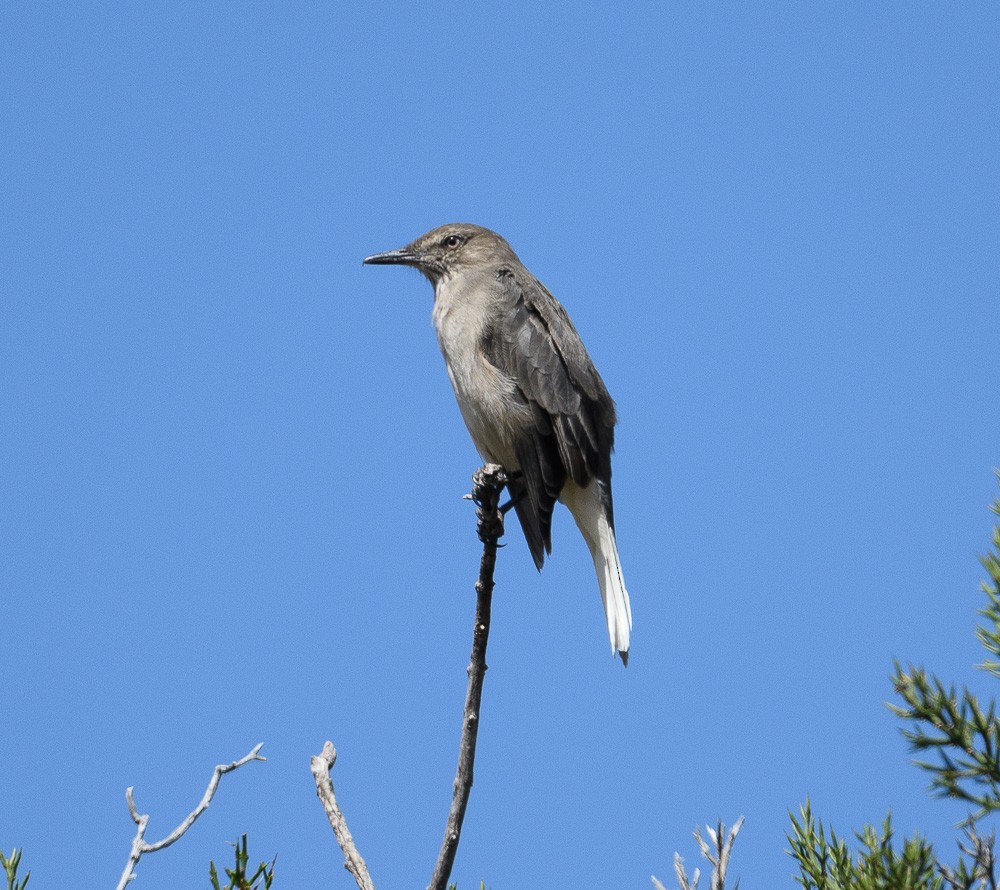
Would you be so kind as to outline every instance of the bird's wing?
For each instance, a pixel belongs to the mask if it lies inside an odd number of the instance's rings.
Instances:
[[[517,511],[537,567],[541,567],[545,551],[551,551],[551,511],[568,477],[584,488],[595,478],[608,485],[608,506],[610,519],[610,464],[616,408],[566,311],[539,281],[528,275],[517,275],[504,268],[497,277],[505,291],[503,303],[508,308],[484,345],[491,363],[513,379],[532,412],[533,425],[516,445],[523,477],[511,492],[517,500]]]

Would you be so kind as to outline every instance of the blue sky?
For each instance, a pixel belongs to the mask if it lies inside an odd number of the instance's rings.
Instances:
[[[617,402],[616,523],[635,624],[629,668],[611,660],[590,557],[564,509],[556,514],[553,558],[537,575],[513,517],[499,563],[476,781],[454,874],[460,887],[648,887],[651,872],[672,886],[672,853],[696,862],[695,824],[747,817],[731,867],[746,888],[792,886],[786,813],[806,800],[841,833],[892,813],[901,832],[924,831],[950,856],[959,807],[930,800],[885,704],[894,657],[992,695],[973,636],[999,454],[998,371],[1000,15],[995,5],[633,4],[627,10],[556,4],[221,5],[8,3],[0,15],[0,236],[0,535],[1,849],[23,846],[33,885],[115,886],[133,834],[122,792],[133,784],[152,839],[169,831],[199,799],[212,767],[264,742],[268,760],[226,777],[211,808],[179,845],[141,861],[136,888],[208,887],[207,860],[230,862],[227,842],[248,831],[253,858],[278,857],[277,887],[352,887],[311,784],[309,757],[330,737],[341,754],[333,778],[352,830],[379,886],[425,886],[441,839],[455,763],[479,550],[465,493],[479,461],[462,424],[430,326],[431,288],[412,270],[361,267],[361,259],[451,220],[498,229],[570,311]]]

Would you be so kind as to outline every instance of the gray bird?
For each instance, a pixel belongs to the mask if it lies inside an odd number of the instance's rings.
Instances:
[[[433,323],[460,409],[478,452],[486,461],[502,465],[510,478],[508,486],[528,547],[539,571],[551,546],[551,519],[556,499],[568,506],[593,556],[612,647],[627,665],[631,624],[630,602],[622,576],[615,535],[611,483],[611,463],[616,415],[614,403],[564,308],[524,266],[505,239],[490,230],[471,224],[448,224],[432,230],[403,248],[367,257],[364,264],[403,264],[419,269],[434,285]]]

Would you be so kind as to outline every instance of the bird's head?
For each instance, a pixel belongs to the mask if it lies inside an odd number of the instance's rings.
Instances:
[[[403,248],[373,255],[364,259],[364,264],[395,264],[412,266],[419,269],[435,286],[441,279],[462,271],[481,269],[518,260],[508,244],[499,234],[476,225],[464,223],[454,223],[438,227],[421,236]]]

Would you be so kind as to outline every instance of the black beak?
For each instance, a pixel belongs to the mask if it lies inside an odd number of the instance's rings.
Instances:
[[[419,265],[420,261],[420,257],[414,252],[406,248],[399,249],[385,252],[366,257],[363,261],[364,264],[384,264]]]

